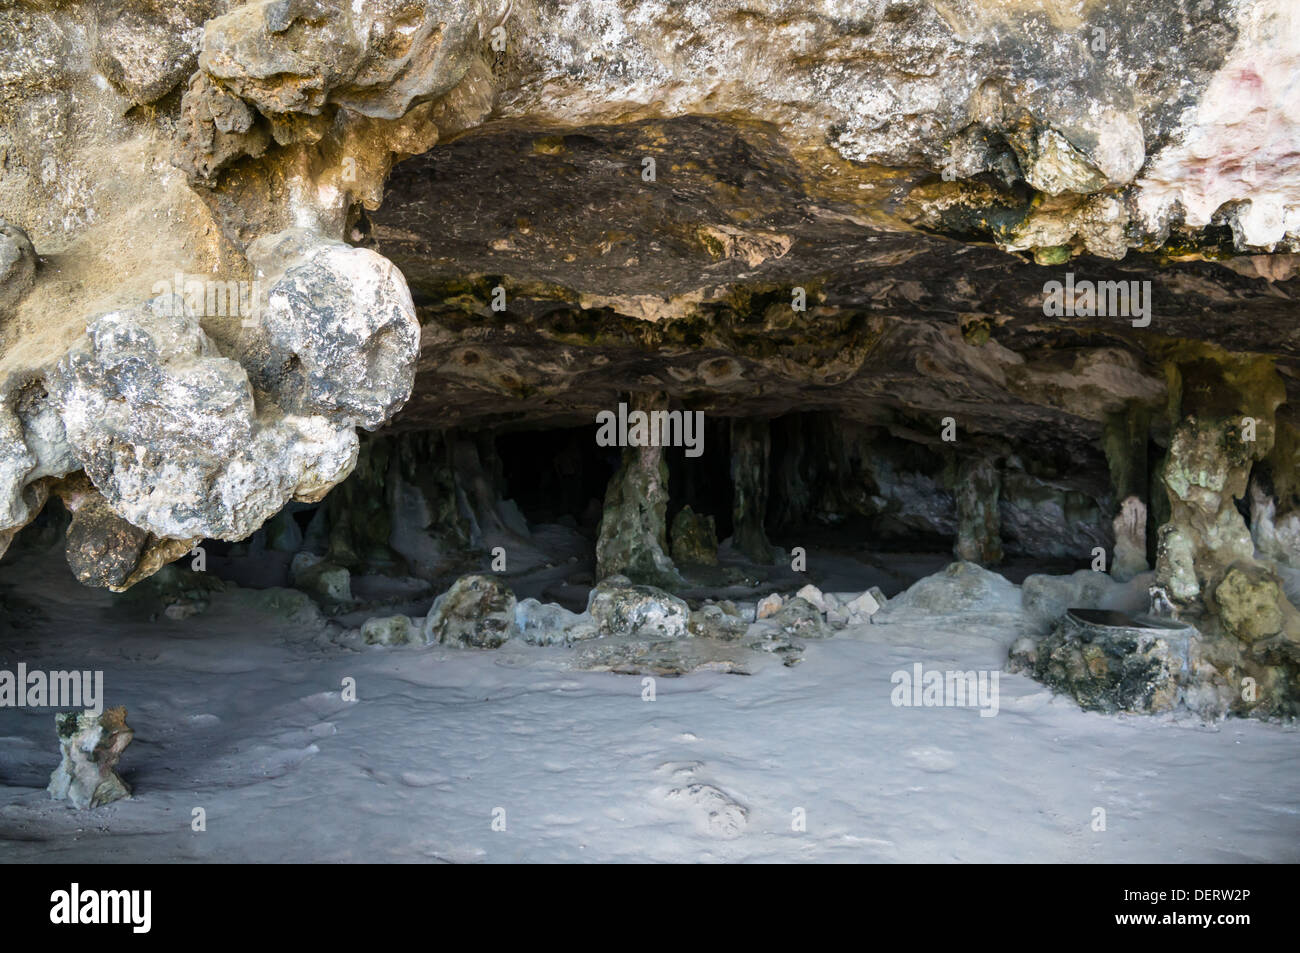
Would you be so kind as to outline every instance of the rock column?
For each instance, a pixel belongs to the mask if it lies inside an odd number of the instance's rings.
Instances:
[[[617,574],[625,575],[634,582],[665,587],[680,586],[683,581],[669,555],[666,514],[668,503],[668,468],[663,449],[657,445],[624,448],[621,466],[608,483],[596,551],[598,580]],[[632,394],[629,410],[649,412],[668,409],[667,395],[662,393]]]
[[[1000,519],[998,509],[1001,484],[1001,476],[995,461],[987,458],[965,458],[958,464],[956,496],[958,525],[954,554],[959,559],[987,566],[999,563],[1003,556],[1000,535]]]
[[[770,454],[770,433],[768,420],[735,418],[731,422],[730,430],[731,470],[733,485],[733,548],[756,563],[769,564],[773,562],[773,548],[767,537],[764,526],[768,489],[768,466]]]
[[[1107,419],[1103,437],[1103,446],[1109,467],[1116,508],[1112,523],[1115,541],[1110,570],[1112,576],[1122,582],[1148,570],[1146,554],[1146,529],[1148,510],[1145,493],[1149,483],[1146,453],[1149,428],[1149,415],[1146,408],[1134,404]]]

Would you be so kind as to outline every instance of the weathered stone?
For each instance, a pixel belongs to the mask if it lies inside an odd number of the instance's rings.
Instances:
[[[715,521],[711,515],[696,514],[688,504],[678,511],[672,522],[670,535],[673,561],[682,565],[716,565],[718,544]]]
[[[828,607],[826,598],[819,588],[811,584],[807,584],[796,592],[796,597],[800,598],[811,604],[820,612],[825,613]]]
[[[877,586],[871,589],[862,593],[846,604],[845,608],[849,614],[849,623],[858,624],[869,621],[887,601]]]
[[[0,219],[0,314],[13,309],[32,286],[36,270],[37,256],[33,244],[25,231],[17,226]]]
[[[63,760],[52,774],[47,790],[55,800],[68,800],[78,809],[95,808],[131,795],[130,789],[114,770],[124,750],[132,741],[135,733],[125,723],[126,708],[109,708],[101,714],[91,710],[58,713],[55,720]]]
[[[480,648],[496,648],[520,634],[515,614],[516,599],[512,591],[501,581],[491,576],[473,574],[460,577],[446,592],[436,598],[425,619],[422,631],[425,642]]]
[[[956,491],[958,523],[954,554],[959,560],[994,566],[1001,561],[1003,553],[1000,536],[1000,522],[998,503],[1001,482],[996,463],[985,458],[963,458],[957,470],[957,487]]]
[[[626,577],[614,576],[601,581],[592,591],[586,609],[601,635],[650,635],[662,639],[680,639],[688,636],[689,608],[684,601],[656,587],[643,585],[633,585]]]
[[[691,635],[698,638],[710,638],[725,641],[734,641],[744,638],[750,625],[737,614],[728,613],[721,605],[711,604],[690,612],[687,628]]]
[[[389,646],[420,642],[420,630],[417,624],[413,622],[409,616],[403,615],[386,616],[367,619],[362,625],[360,630],[362,639],[366,644],[376,644]]]
[[[515,608],[515,618],[522,638],[527,642],[541,645],[568,644],[596,637],[600,634],[595,622],[588,613],[573,613],[557,604],[549,603],[544,604],[533,598],[518,601]]]
[[[771,593],[759,600],[755,610],[755,619],[761,620],[769,617],[780,611],[783,604],[783,600],[779,593]]]
[[[358,441],[350,426],[337,427],[318,417],[271,417],[258,413],[247,375],[241,365],[220,355],[180,297],[162,297],[138,308],[101,315],[60,363],[50,380],[51,393],[60,408],[68,439],[87,474],[117,514],[160,537],[242,539],[251,533],[292,498],[316,499],[352,470]]]
[[[907,622],[936,616],[963,615],[1004,619],[1007,615],[1018,616],[1021,610],[1020,590],[1001,575],[969,562],[954,562],[941,571],[920,579],[905,591],[891,598],[871,619],[876,623]]]
[[[786,601],[782,608],[758,624],[766,626],[773,626],[789,637],[818,639],[829,638],[832,633],[823,620],[821,612],[805,599],[796,596]]]
[[[276,402],[290,414],[324,417],[337,426],[360,426],[372,430],[394,414],[410,397],[419,345],[419,325],[405,280],[389,261],[371,251],[351,247],[299,228],[263,238],[249,246],[247,257],[268,285],[266,301],[241,339],[241,360],[254,387],[275,395]]]
[[[1279,579],[1262,566],[1233,565],[1214,591],[1213,600],[1221,620],[1230,633],[1248,644],[1281,633],[1285,621],[1281,606],[1283,599]]]
[[[314,554],[303,552],[295,556],[290,567],[290,582],[294,587],[333,604],[341,604],[353,601],[351,590],[351,575],[347,569]]]
[[[1153,713],[1171,710],[1180,703],[1186,662],[1195,630],[1189,626],[1145,620],[1135,620],[1122,613],[1079,610],[1066,614],[1049,635],[1038,642],[1027,639],[1019,641],[1011,652],[1012,671],[1026,671],[1055,690],[1073,696],[1085,710]]]
[[[132,574],[148,541],[149,533],[130,524],[111,510],[101,496],[94,492],[86,494],[83,502],[74,509],[65,547],[68,563],[77,579],[86,585],[100,587],[121,587]]]
[[[668,502],[668,471],[662,448],[657,446],[628,447],[623,452],[622,465],[608,483],[596,552],[597,577],[601,579],[620,574],[636,582],[652,586],[671,587],[682,585],[682,580],[668,553],[666,514]],[[667,409],[667,403],[662,394],[632,395],[630,409],[647,412]]]

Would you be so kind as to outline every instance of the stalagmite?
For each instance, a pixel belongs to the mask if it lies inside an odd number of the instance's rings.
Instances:
[[[958,466],[956,491],[958,527],[954,553],[958,559],[986,566],[999,564],[1003,556],[1000,534],[1000,520],[998,511],[1001,477],[995,462],[986,458],[964,458]]]
[[[768,492],[768,466],[771,446],[768,420],[735,418],[731,422],[731,469],[733,485],[733,548],[756,563],[767,564],[774,562],[773,548],[767,537],[764,525]]]
[[[1148,569],[1146,531],[1148,510],[1144,495],[1149,482],[1147,462],[1148,414],[1145,408],[1131,404],[1124,412],[1113,414],[1107,418],[1103,436],[1103,447],[1106,453],[1115,499],[1116,512],[1112,523],[1115,541],[1110,571],[1117,580],[1126,580]]]
[[[619,573],[637,583],[668,587],[680,585],[682,580],[669,554],[666,517],[668,501],[668,468],[663,446],[629,446],[622,451],[622,464],[610,481],[606,493],[596,550],[597,575],[600,580]],[[647,412],[667,409],[667,396],[661,393],[633,394],[629,402],[633,409]]]

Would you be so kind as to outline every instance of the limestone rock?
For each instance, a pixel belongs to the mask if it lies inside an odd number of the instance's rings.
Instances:
[[[243,539],[292,498],[316,499],[351,470],[356,458],[357,438],[350,427],[335,427],[320,417],[270,417],[257,411],[247,374],[237,362],[221,356],[180,297],[161,297],[137,308],[108,313],[93,321],[85,337],[61,360],[50,380],[51,393],[60,408],[69,441],[87,474],[115,512],[159,537]]]
[[[294,587],[333,604],[352,603],[351,575],[347,569],[314,554],[302,552],[296,555],[290,565],[290,582]]]
[[[683,565],[716,565],[718,544],[715,521],[711,515],[696,514],[688,504],[678,511],[672,522],[670,534],[673,561]]]
[[[515,617],[522,639],[527,642],[540,645],[569,644],[599,636],[599,632],[594,621],[588,613],[574,613],[557,604],[541,602],[531,597],[517,602],[515,609]]]
[[[360,631],[362,639],[366,644],[376,644],[388,646],[409,644],[421,642],[419,626],[406,615],[369,618],[363,623]]]
[[[1055,690],[1072,696],[1087,710],[1154,713],[1171,710],[1181,702],[1184,674],[1194,628],[1174,623],[1159,625],[1153,621],[1139,622],[1121,613],[1079,611],[1066,615],[1047,637],[1036,643],[1028,638],[1017,642],[1011,653],[1013,671],[1026,671]]]
[[[829,638],[832,633],[823,620],[822,615],[815,606],[803,598],[796,596],[785,602],[781,609],[756,624],[767,627],[774,627],[788,637],[818,639]]]
[[[1251,643],[1276,635],[1282,631],[1285,619],[1281,608],[1282,598],[1280,582],[1275,575],[1263,567],[1244,565],[1233,565],[1215,589],[1213,598],[1220,618],[1230,633],[1245,642]]]
[[[596,553],[598,579],[620,574],[645,585],[669,587],[681,585],[682,580],[668,553],[666,514],[668,499],[668,469],[662,446],[628,447],[623,452],[622,465],[610,480],[606,493]],[[634,394],[631,409],[646,412],[666,409],[667,402],[661,393]]]
[[[1003,553],[1000,537],[999,499],[1001,478],[995,463],[984,458],[974,460],[964,459],[958,468],[956,493],[958,514],[957,540],[953,552],[959,560],[986,565],[994,565],[1001,561]]]
[[[626,577],[614,576],[599,583],[590,595],[587,610],[601,635],[652,635],[660,639],[680,639],[688,636],[689,608],[683,600],[652,586],[632,585]]]
[[[720,604],[709,604],[691,612],[687,626],[691,635],[698,638],[709,638],[724,641],[734,641],[744,638],[748,631],[749,624],[737,614],[728,613]]]
[[[256,241],[247,251],[249,260],[269,285],[266,304],[241,341],[241,359],[254,386],[275,395],[276,402],[292,415],[324,417],[336,426],[361,426],[372,430],[395,413],[410,397],[419,345],[419,324],[405,279],[388,260],[373,252],[326,239],[297,227]]]
[[[823,593],[815,586],[811,584],[807,584],[797,591],[795,595],[800,598],[811,604],[820,612],[825,613],[828,608],[827,600]]]
[[[870,621],[887,601],[883,594],[878,587],[872,587],[846,604],[845,608],[849,614],[849,621],[853,624],[859,624]]]
[[[94,808],[131,795],[130,789],[114,770],[123,752],[133,739],[135,733],[125,723],[126,709],[119,707],[105,710],[102,715],[90,710],[79,712],[65,712],[55,715],[55,721],[63,760],[52,774],[47,790],[55,800],[68,800],[78,809]]]
[[[783,600],[779,593],[771,593],[758,601],[755,611],[755,616],[756,620],[760,620],[765,619],[779,612],[783,604]]]
[[[1001,575],[969,562],[954,562],[943,570],[919,580],[904,592],[891,599],[872,619],[877,623],[911,621],[930,616],[966,615],[1004,618],[1009,615],[1019,615],[1021,611],[1021,595],[1018,588]]]
[[[17,226],[0,219],[0,314],[13,309],[32,286],[37,264],[37,256],[33,244],[25,231]]]
[[[436,598],[425,619],[422,631],[425,642],[480,648],[496,648],[521,634],[516,618],[516,597],[506,585],[492,576],[472,574],[460,577],[449,589]]]

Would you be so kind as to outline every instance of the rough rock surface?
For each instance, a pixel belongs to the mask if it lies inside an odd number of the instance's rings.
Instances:
[[[582,427],[624,399],[704,413],[731,487],[707,509],[738,555],[767,564],[771,540],[825,526],[988,564],[1020,556],[1084,565],[1100,547],[1121,582],[1146,570],[1202,635],[1209,667],[1279,686],[1295,685],[1300,622],[1279,570],[1300,565],[1300,340],[1292,331],[1300,281],[1300,167],[1294,162],[1300,13],[1286,0],[1031,5],[990,0],[775,4],[709,0],[672,4],[611,0],[380,0],[360,4],[92,1],[7,4],[0,20],[0,556],[54,497],[75,510],[69,560],[86,583],[127,589],[204,539],[243,540],[289,504],[319,501],[363,459],[355,428],[392,428],[325,508],[323,556],[344,569],[391,568],[433,581],[473,569],[477,553],[501,546],[515,564],[543,561],[503,488],[490,445],[496,433]],[[607,494],[596,572],[670,588],[684,583],[667,542],[678,448],[629,448]]]
[[[1157,712],[1173,710],[1182,700],[1182,689],[1187,677],[1191,642],[1197,637],[1193,627],[1171,624],[1161,627],[1137,624],[1119,612],[1115,614],[1116,624],[1096,624],[1072,614],[1063,617],[1047,638],[1040,641],[1022,640],[1012,649],[1011,670],[1024,670],[1056,690],[1073,696],[1084,709],[1112,712]]]
[[[68,800],[78,809],[95,808],[131,795],[130,789],[114,770],[123,752],[133,739],[135,733],[125,723],[126,709],[119,707],[105,710],[102,714],[89,710],[81,712],[64,712],[54,716],[63,760],[51,775],[48,791],[55,800]]]
[[[690,610],[683,600],[653,586],[631,584],[629,578],[615,575],[604,580],[593,589],[588,601],[587,612],[602,635],[638,635],[652,634],[661,639],[675,639],[687,637]]]
[[[945,569],[919,580],[904,592],[889,600],[885,606],[872,617],[874,622],[916,621],[918,617],[963,614],[994,616],[1016,615],[1021,611],[1021,595],[1019,589],[1004,577],[970,562],[960,561],[949,564]]]
[[[422,631],[425,642],[480,648],[496,648],[519,635],[519,627],[515,617],[516,597],[501,581],[487,575],[468,575],[460,578],[445,592],[437,597],[424,620]]]

